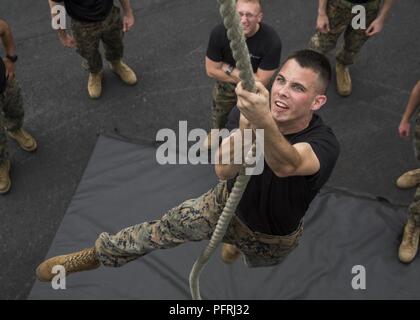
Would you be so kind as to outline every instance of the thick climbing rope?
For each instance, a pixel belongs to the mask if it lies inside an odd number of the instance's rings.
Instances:
[[[209,243],[195,263],[191,271],[189,279],[191,295],[194,300],[201,300],[199,285],[199,275],[212,254],[222,240],[225,234],[230,222],[234,215],[237,207],[251,176],[245,174],[243,169],[237,177],[233,188],[229,196],[223,211],[218,221],[214,232]],[[227,30],[227,35],[230,42],[230,46],[236,63],[236,67],[239,71],[241,80],[245,89],[251,92],[256,92],[254,77],[249,54],[239,16],[236,10],[236,0],[218,0],[220,7],[220,13],[223,19],[224,26]],[[255,150],[255,143],[248,153],[247,158],[250,158]],[[249,163],[246,159],[244,163]]]

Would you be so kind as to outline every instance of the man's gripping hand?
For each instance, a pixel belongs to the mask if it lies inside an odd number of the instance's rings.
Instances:
[[[263,128],[269,116],[271,116],[269,103],[270,99],[270,95],[269,92],[261,82],[256,82],[257,93],[253,93],[248,91],[243,88],[243,83],[239,82],[235,90],[237,97],[237,104],[238,108],[241,113],[250,123],[253,128]]]

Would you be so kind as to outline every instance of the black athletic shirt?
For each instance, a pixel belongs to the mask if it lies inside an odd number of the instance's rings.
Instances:
[[[324,124],[321,118],[315,113],[309,125],[304,131],[284,136],[292,145],[302,141],[310,144],[320,162],[320,170],[312,176],[277,177],[265,162],[262,175],[252,176],[238,206],[237,215],[251,230],[273,235],[288,235],[297,229],[311,202],[318,192],[328,179],[334,167],[339,154],[339,144],[332,130]],[[236,106],[230,114],[227,128],[231,130],[238,127],[239,119],[239,112]],[[234,179],[228,181],[228,187],[229,193],[233,187]]]
[[[279,67],[281,52],[281,41],[276,31],[271,27],[263,23],[260,23],[260,28],[255,34],[246,40],[251,59],[252,68],[255,74],[258,68],[265,70],[273,70]],[[220,24],[213,29],[210,35],[206,56],[213,61],[227,63],[233,66],[237,66],[232,54],[227,36],[227,32],[223,24]]]
[[[99,22],[104,20],[109,14],[113,6],[113,0],[52,0],[55,2],[63,2],[66,9],[67,14],[72,18],[79,21],[88,22]]]

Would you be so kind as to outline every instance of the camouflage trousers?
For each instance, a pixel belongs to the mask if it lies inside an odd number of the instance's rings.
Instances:
[[[105,57],[109,62],[120,60],[123,56],[123,40],[122,21],[119,8],[114,6],[106,19],[100,22],[83,22],[72,19],[71,24],[73,35],[77,43],[77,52],[86,60],[90,73],[97,73],[101,71],[103,66],[102,56],[99,51],[100,40],[102,40],[105,52]]]
[[[236,85],[231,83],[223,82],[218,81],[214,87],[212,94],[213,101],[212,116],[212,128],[216,129],[220,129],[224,128],[227,122],[228,116],[232,108],[236,105],[237,99],[235,91]]]
[[[327,15],[329,19],[330,29],[329,33],[322,33],[318,31],[315,34],[310,40],[308,48],[325,54],[335,48],[339,37],[344,31],[344,45],[337,53],[336,60],[342,64],[347,65],[353,64],[356,56],[359,52],[364,44],[369,38],[365,33],[365,29],[354,30],[351,25],[353,17],[357,14],[352,14],[352,8],[353,4],[345,0],[329,0],[327,7]],[[370,25],[373,20],[377,17],[381,1],[377,0],[362,5],[366,8],[366,29]]]
[[[113,235],[102,233],[97,240],[95,245],[98,256],[103,265],[117,267],[121,266],[130,261],[147,254],[154,250],[171,248],[189,241],[198,241],[210,239],[228,197],[226,182],[220,182],[219,184],[198,198],[187,200],[178,206],[171,209],[163,215],[161,219],[132,226],[122,230]],[[241,252],[247,267],[258,267],[275,265],[281,262],[297,245],[303,229],[301,225],[293,234],[282,236],[268,235],[252,231],[235,216],[232,220],[222,242],[235,245]]]
[[[9,155],[7,147],[7,142],[6,129],[12,131],[19,129],[23,123],[24,113],[22,96],[18,82],[16,80],[12,80],[7,86],[3,94],[0,94],[0,163],[8,159]]]
[[[420,186],[418,186],[413,200],[409,207],[409,217],[413,218],[417,225],[420,225]],[[418,161],[420,161],[420,112],[417,112],[415,124],[414,137],[413,144],[414,142],[414,150],[415,156]]]

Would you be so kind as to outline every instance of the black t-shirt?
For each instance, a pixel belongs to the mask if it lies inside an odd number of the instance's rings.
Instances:
[[[306,212],[310,203],[328,179],[334,167],[339,154],[339,144],[331,128],[325,125],[320,117],[314,114],[309,126],[301,132],[284,136],[292,145],[301,142],[306,142],[310,144],[320,163],[320,169],[315,175],[307,176],[277,177],[265,161],[262,174],[251,177],[237,209],[237,215],[251,230],[273,235],[286,235],[295,231]],[[238,127],[239,119],[239,110],[235,107],[230,114],[227,128],[231,130]],[[228,187],[229,193],[233,187],[234,179],[228,181]]]
[[[88,22],[99,22],[104,20],[109,14],[113,6],[113,0],[52,0],[55,2],[64,2],[67,14],[72,18],[79,21]]]
[[[254,35],[246,39],[247,46],[250,54],[251,62],[254,73],[256,73],[258,68],[265,70],[273,70],[279,67],[281,52],[281,41],[276,31],[271,27],[263,23],[260,23],[260,28]],[[223,62],[233,66],[236,66],[229,44],[229,40],[227,36],[227,31],[222,23],[214,28],[211,32],[206,55],[210,59],[216,62]]]

